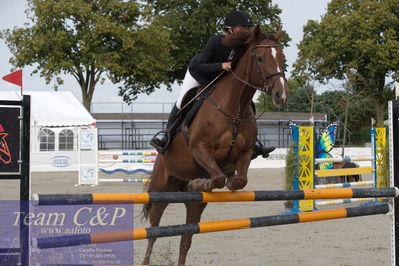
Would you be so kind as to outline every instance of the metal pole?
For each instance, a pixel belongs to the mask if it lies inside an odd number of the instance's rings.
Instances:
[[[21,212],[26,213],[30,212],[30,148],[30,116],[31,102],[30,95],[24,95],[22,102],[22,118],[23,116],[22,125],[22,142],[21,149],[22,163],[21,167],[20,188],[20,206]],[[21,263],[23,265],[29,265],[29,256],[30,252],[29,245],[30,232],[29,227],[26,223],[21,220],[20,225],[20,243],[21,251],[20,249]]]
[[[399,172],[399,159],[398,154],[399,144],[398,140],[399,134],[398,119],[399,117],[398,112],[399,106],[397,101],[390,101],[388,109],[389,115],[389,120],[390,124],[389,128],[390,146],[389,144],[390,170],[390,185],[399,184],[399,180],[398,176]],[[399,222],[399,204],[398,199],[395,198],[393,201],[393,214],[391,217],[391,265],[396,265],[399,260],[399,250],[397,250],[399,242],[398,224]]]

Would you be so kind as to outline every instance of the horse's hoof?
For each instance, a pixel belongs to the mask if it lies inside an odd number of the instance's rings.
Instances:
[[[187,185],[187,191],[190,192],[194,192],[195,191],[193,187],[193,180],[190,180]]]
[[[226,184],[226,186],[230,191],[234,191],[234,189],[231,182],[228,181]]]
[[[215,188],[220,188],[218,189],[225,187],[226,182],[226,178],[224,175],[223,177],[215,178],[212,183],[213,183],[213,184]]]
[[[247,181],[243,179],[232,178],[227,181],[226,186],[230,191],[233,191],[242,189],[246,186],[247,182]]]

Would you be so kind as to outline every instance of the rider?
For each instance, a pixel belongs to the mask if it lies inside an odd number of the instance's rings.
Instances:
[[[201,53],[194,56],[191,60],[187,71],[185,75],[180,93],[176,103],[173,107],[168,119],[166,131],[161,132],[164,134],[162,139],[158,139],[159,132],[151,139],[150,144],[156,148],[159,153],[164,153],[170,141],[170,136],[174,134],[176,127],[180,123],[176,122],[182,116],[178,114],[182,106],[183,100],[188,91],[198,86],[207,84],[216,78],[222,71],[230,71],[232,62],[231,63],[232,56],[231,49],[223,45],[222,41],[223,35],[217,35],[210,38]],[[240,11],[233,11],[226,16],[224,23],[224,35],[232,35],[245,33],[249,33],[253,25],[252,20],[246,12]],[[273,151],[276,147],[264,147],[258,140],[254,148],[252,160],[260,155],[264,158],[268,157],[269,153]]]

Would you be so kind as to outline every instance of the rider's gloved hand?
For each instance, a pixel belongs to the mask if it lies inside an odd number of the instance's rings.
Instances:
[[[222,63],[222,66],[223,70],[227,71],[231,71],[231,63],[233,62],[226,62]]]

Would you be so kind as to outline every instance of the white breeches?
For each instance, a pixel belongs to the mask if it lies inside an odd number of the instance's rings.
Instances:
[[[185,75],[181,89],[176,103],[176,107],[179,109],[181,109],[182,102],[187,92],[191,89],[200,85],[198,81],[193,78],[189,72],[189,70],[188,69]]]

